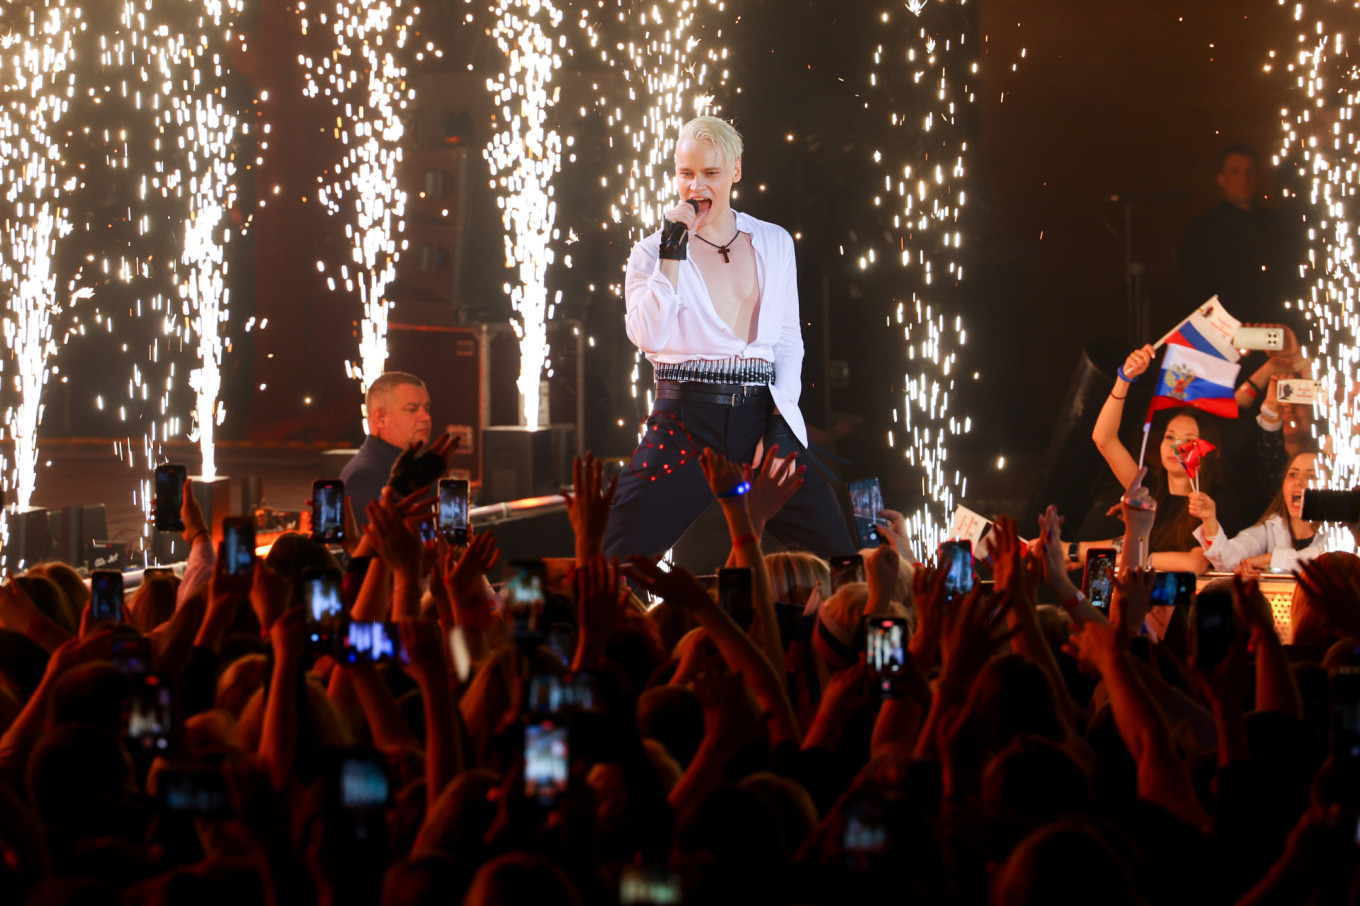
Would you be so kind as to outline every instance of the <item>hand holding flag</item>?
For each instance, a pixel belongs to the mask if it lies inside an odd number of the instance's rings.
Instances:
[[[1158,383],[1149,411],[1149,421],[1153,413],[1161,409],[1177,407],[1191,407],[1225,418],[1236,418],[1238,414],[1235,392],[1236,380],[1241,366],[1187,347],[1173,345],[1168,347],[1164,357]]]
[[[1174,454],[1177,460],[1185,470],[1195,493],[1200,493],[1198,477],[1203,457],[1216,448],[1214,444],[1201,439],[1184,439],[1174,444]]]
[[[1159,348],[1164,344],[1187,347],[1232,363],[1238,362],[1240,357],[1231,340],[1242,324],[1227,312],[1217,296],[1213,296],[1186,318],[1154,345]]]

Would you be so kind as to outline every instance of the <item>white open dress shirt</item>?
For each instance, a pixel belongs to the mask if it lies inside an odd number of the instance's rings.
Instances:
[[[800,321],[794,243],[786,229],[734,211],[738,229],[750,235],[755,253],[760,294],[754,341],[747,343],[717,314],[698,266],[690,258],[679,262],[679,288],[660,272],[660,231],[635,244],[628,263],[625,287],[627,335],[653,365],[731,359],[762,359],[775,365],[775,382],[771,387],[772,400],[800,442],[807,446],[807,429],[797,403],[801,395],[801,369],[804,352]]]

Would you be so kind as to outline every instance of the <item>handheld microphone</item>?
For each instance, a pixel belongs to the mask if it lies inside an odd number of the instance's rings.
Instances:
[[[693,199],[689,199],[685,201],[692,206],[696,214],[698,214],[700,209],[697,201]]]

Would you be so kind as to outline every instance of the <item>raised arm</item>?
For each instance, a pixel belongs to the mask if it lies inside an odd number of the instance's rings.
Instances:
[[[1202,519],[1202,525],[1195,530],[1195,538],[1200,541],[1203,554],[1212,568],[1219,571],[1229,572],[1234,570],[1245,560],[1265,555],[1269,561],[1269,531],[1263,523],[1251,526],[1231,538],[1227,536],[1213,514],[1215,508],[1212,500],[1202,493],[1197,493],[1190,496],[1190,514]],[[1201,515],[1207,511],[1209,516]]]
[[[496,621],[494,592],[485,577],[487,572],[499,562],[500,556],[494,536],[488,532],[481,532],[473,536],[461,555],[454,549],[449,549],[442,564],[443,581],[447,589],[452,608],[453,620],[462,632],[470,660],[475,663],[481,662],[489,652],[487,629]]]
[[[300,664],[304,643],[303,608],[293,608],[281,616],[268,632],[274,660],[265,709],[263,729],[259,745],[259,755],[269,767],[270,776],[276,790],[283,790],[293,773],[297,747],[301,671]]]
[[[678,261],[660,259],[658,238],[648,237],[634,247],[628,261],[625,279],[626,335],[643,352],[655,352],[664,347],[669,340],[682,307],[678,290],[680,281]],[[673,209],[666,217],[674,213],[682,217],[686,215]],[[692,216],[692,211],[687,204],[681,206]]]
[[[424,549],[421,541],[401,510],[390,500],[390,492],[385,490],[382,499],[370,503],[367,509],[369,522],[366,533],[373,537],[377,555],[391,571],[394,578],[391,602],[391,615],[394,620],[419,616],[420,586]]]
[[[15,579],[13,573],[7,572],[5,585],[0,588],[0,625],[7,630],[23,634],[50,653],[72,638],[72,634],[42,613]]]
[[[420,744],[419,739],[411,728],[391,691],[373,664],[361,661],[352,665],[337,665],[332,681],[332,689],[339,682],[348,681],[359,704],[371,734],[374,745],[381,749],[403,746],[418,748]]]
[[[1160,805],[1194,826],[1204,828],[1209,824],[1208,817],[1198,805],[1187,768],[1177,755],[1165,719],[1142,683],[1127,650],[1126,637],[1122,630],[1109,623],[1087,622],[1073,635],[1067,649],[1083,663],[1095,669],[1105,682],[1117,728],[1137,767],[1139,796]],[[1135,581],[1142,581],[1151,575],[1140,572]]]
[[[785,742],[798,743],[800,738],[795,715],[780,675],[757,646],[717,604],[685,569],[677,567],[667,574],[649,559],[636,556],[630,559],[630,573],[646,588],[661,595],[665,600],[690,612],[707,632],[730,667],[740,673],[770,717],[771,742],[775,745]]]
[[[603,480],[603,463],[588,451],[584,458],[576,457],[573,462],[573,491],[562,490],[562,495],[567,504],[568,513],[575,540],[575,562],[579,565],[603,551],[603,538],[617,484],[617,475],[606,484]]]
[[[1258,582],[1235,576],[1233,580],[1234,599],[1241,622],[1249,634],[1250,648],[1255,654],[1256,678],[1255,702],[1257,711],[1278,711],[1303,719],[1303,711],[1300,691],[1276,630],[1269,605],[1261,593]]]
[[[886,614],[889,610],[899,577],[900,558],[896,549],[889,544],[883,544],[871,552],[865,562],[868,595],[864,611],[865,615],[878,614]]]
[[[1044,579],[1057,596],[1060,603],[1076,623],[1081,624],[1092,620],[1106,622],[1105,616],[1080,594],[1080,590],[1073,584],[1067,572],[1065,550],[1066,546],[1061,536],[1062,518],[1051,504],[1040,518],[1040,551],[1044,568]]]
[[[448,667],[444,652],[445,646],[438,624],[430,620],[415,618],[402,620],[399,624],[403,646],[410,660],[406,668],[421,690],[426,729],[427,807],[432,807],[441,793],[462,769],[463,757],[454,714],[455,707],[450,688]]]
[[[1092,433],[1092,439],[1122,487],[1127,488],[1132,482],[1137,471],[1136,461],[1118,437],[1126,398],[1133,381],[1146,371],[1155,356],[1155,350],[1148,344],[1129,354],[1111,391],[1102,406]]]
[[[49,659],[42,679],[19,714],[0,739],[0,777],[8,779],[15,790],[22,790],[24,773],[31,752],[41,736],[46,723],[55,686],[62,675],[77,665],[94,660],[107,660],[112,653],[113,633],[106,625],[81,638],[71,637],[58,646]]]
[[[729,670],[721,669],[704,673],[694,678],[694,690],[703,707],[705,732],[701,742],[679,782],[672,789],[667,798],[672,807],[678,811],[688,803],[701,800],[724,782],[724,770],[727,764],[753,736],[760,726],[758,709],[740,675]]]
[[[752,534],[758,539],[763,538],[765,525],[781,510],[803,484],[806,466],[798,466],[796,462],[797,451],[781,458],[778,445],[774,445],[764,451],[764,459],[759,468],[750,478],[751,490],[745,495],[747,508],[752,525]],[[728,566],[737,566],[735,548],[727,561]]]
[[[190,546],[190,551],[177,593],[176,607],[181,606],[212,579],[215,567],[215,551],[212,541],[212,534],[196,498],[192,492],[192,479],[186,478],[182,496],[180,516],[185,526],[182,537]]]
[[[1012,605],[1007,611],[1007,625],[1016,632],[1010,643],[1012,650],[1028,657],[1039,665],[1048,676],[1059,701],[1059,716],[1067,730],[1071,732],[1077,716],[1077,706],[1068,693],[1066,683],[1056,658],[1040,630],[1037,612],[1037,590],[1044,568],[1037,557],[1031,557],[1017,534],[1014,519],[1001,515],[994,524],[992,544],[995,586],[1008,592]]]
[[[701,453],[700,462],[710,488],[719,502],[727,522],[733,545],[731,560],[736,566],[750,569],[752,577],[752,595],[755,618],[749,632],[773,666],[783,664],[784,653],[774,609],[772,587],[761,546],[748,512],[744,492],[738,493],[743,486],[750,488],[750,468],[729,461],[721,454],[707,448]]]

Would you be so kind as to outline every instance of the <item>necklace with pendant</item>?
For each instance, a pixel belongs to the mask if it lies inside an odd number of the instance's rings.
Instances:
[[[721,245],[716,244],[696,233],[694,235],[702,241],[717,249],[722,256],[724,263],[730,263],[729,253],[732,245],[736,242],[741,233],[740,228],[728,243]]]

